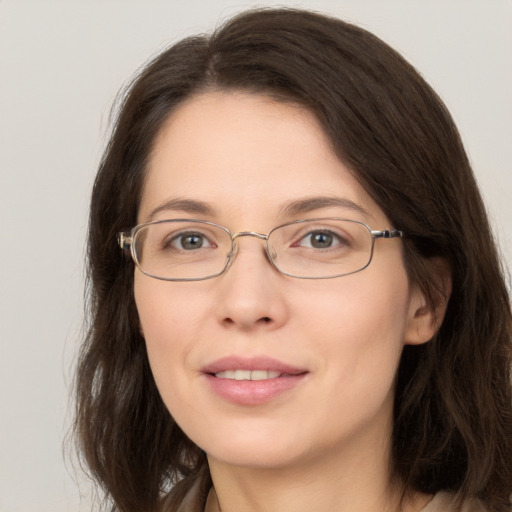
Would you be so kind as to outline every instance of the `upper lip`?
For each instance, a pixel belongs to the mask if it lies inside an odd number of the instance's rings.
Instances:
[[[209,374],[214,374],[229,370],[251,370],[249,371],[259,370],[276,371],[282,374],[295,375],[306,373],[306,369],[292,366],[276,359],[264,356],[250,358],[235,356],[228,356],[216,360],[208,364],[202,368],[202,372]]]

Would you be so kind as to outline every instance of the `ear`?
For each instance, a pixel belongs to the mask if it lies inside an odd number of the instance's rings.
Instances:
[[[404,344],[409,345],[416,345],[428,342],[433,338],[439,329],[443,321],[452,289],[452,285],[451,274],[449,266],[445,260],[439,258],[429,262],[433,271],[432,274],[434,294],[433,301],[433,305],[428,303],[424,294],[416,284],[411,292],[407,322],[405,331]]]

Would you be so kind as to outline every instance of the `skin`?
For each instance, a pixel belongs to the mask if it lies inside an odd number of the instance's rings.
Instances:
[[[304,280],[281,275],[268,262],[261,239],[245,237],[238,240],[239,252],[228,272],[214,279],[194,282],[169,282],[157,280],[135,271],[135,298],[155,380],[165,404],[185,433],[207,453],[216,493],[210,493],[207,509],[240,512],[277,510],[312,511],[384,511],[396,506],[399,489],[390,482],[389,459],[395,374],[404,344],[424,343],[433,336],[436,327],[420,293],[409,282],[402,260],[401,239],[377,240],[372,264],[361,272],[336,279]],[[162,208],[150,220],[186,217],[214,221],[232,230],[266,233],[279,224],[300,218],[335,216],[363,221],[375,229],[392,228],[388,219],[343,163],[335,157],[323,132],[313,115],[300,107],[245,93],[208,92],[191,98],[172,113],[155,140],[137,221],[148,222],[152,211],[174,198],[205,202],[214,210],[208,214]],[[308,372],[296,387],[263,404],[249,406],[230,403],[212,392],[200,369],[218,358],[234,355],[247,357],[267,355]],[[315,195],[350,199],[367,213],[331,205],[290,217],[281,215],[283,204]],[[405,502],[405,510],[419,510],[429,497],[413,495]]]

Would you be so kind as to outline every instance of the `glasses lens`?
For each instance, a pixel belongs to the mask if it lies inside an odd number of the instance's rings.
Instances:
[[[205,222],[183,221],[174,220],[153,223],[141,227],[136,233],[134,243],[134,250],[137,262],[141,270],[148,275],[162,279],[171,280],[186,280],[203,279],[216,276],[224,270],[228,260],[228,256],[231,251],[231,238],[228,232],[219,226]]]
[[[367,266],[371,258],[372,248],[372,237],[369,228],[364,224],[354,221],[334,219],[319,219],[308,221],[300,221],[277,228],[270,233],[268,241],[269,254],[274,264],[281,272],[295,277],[312,278],[325,278],[336,277],[356,272]]]

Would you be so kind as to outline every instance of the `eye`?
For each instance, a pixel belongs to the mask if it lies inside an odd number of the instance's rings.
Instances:
[[[181,233],[172,237],[165,245],[168,247],[171,246],[176,249],[181,250],[190,251],[208,247],[214,247],[215,245],[203,234],[199,232],[188,232],[184,233]]]
[[[315,249],[327,249],[336,246],[346,244],[346,241],[344,240],[338,235],[328,230],[316,230],[308,233],[304,236],[294,245],[302,247],[307,247]]]

